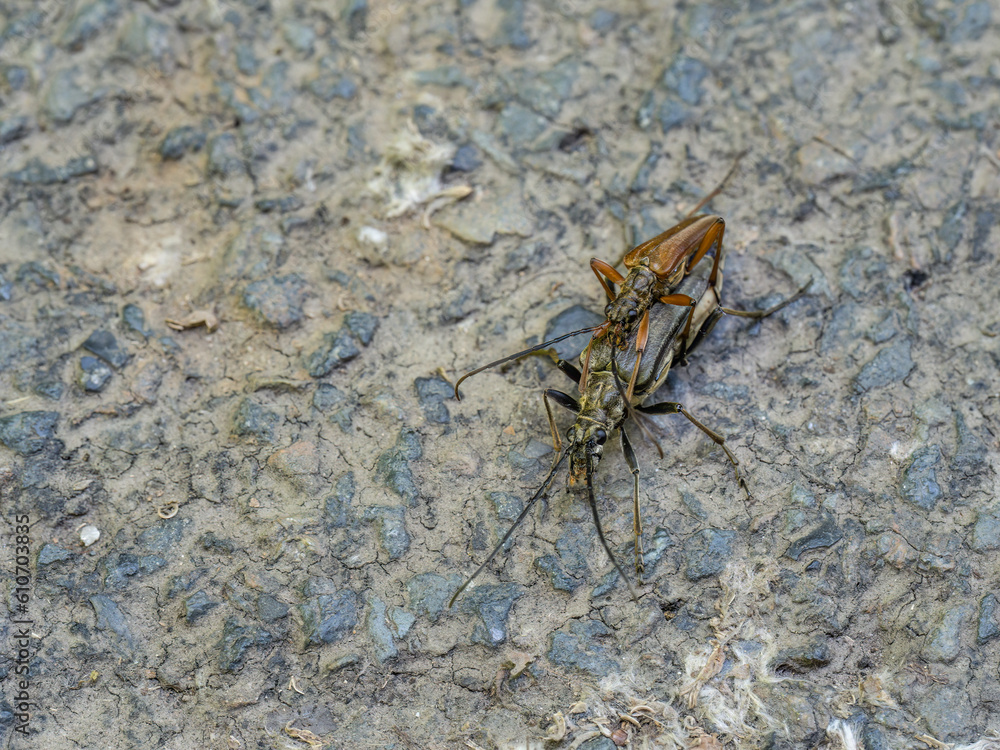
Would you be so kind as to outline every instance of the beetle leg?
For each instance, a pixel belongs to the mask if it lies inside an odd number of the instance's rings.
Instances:
[[[714,287],[720,270],[721,261],[723,254],[722,245],[725,228],[725,222],[720,216],[717,221],[708,229],[701,242],[697,251],[693,254],[688,262],[687,269],[688,274],[707,253],[712,246],[717,243],[718,247],[714,255],[712,271],[709,277],[709,285]]]
[[[697,427],[723,449],[733,466],[736,476],[737,482],[746,494],[749,501],[753,499],[745,480],[740,471],[738,460],[725,443],[725,438],[700,422],[678,402],[662,402],[661,403],[637,407],[638,411],[648,414],[681,414]]]
[[[724,314],[723,309],[717,306],[708,316],[694,337],[688,345],[689,338],[685,337],[682,341],[681,347],[676,358],[680,366],[686,365],[686,356],[690,354],[711,332],[718,321]]]
[[[633,489],[634,507],[635,569],[641,585],[641,578],[644,572],[643,553],[641,538],[642,531],[641,516],[639,500],[639,469],[636,456],[623,426],[620,430],[621,438],[621,443],[623,454],[633,476]]]
[[[614,300],[616,295],[611,287],[605,277],[613,283],[620,286],[624,283],[625,279],[615,268],[606,262],[593,257],[590,262],[590,266],[605,290],[609,300]]]
[[[758,319],[766,317],[780,310],[789,305],[803,296],[814,281],[810,278],[809,282],[802,287],[789,297],[775,305],[762,311],[740,311],[727,308],[719,308],[722,313],[741,317]]]
[[[565,374],[576,383],[579,384],[582,378],[582,374],[578,368],[568,361],[560,359],[556,363],[557,368],[561,370]]]
[[[558,433],[551,407],[549,403],[549,399],[570,410],[578,413],[580,409],[579,403],[569,395],[554,389],[546,389],[543,393],[543,401],[548,417],[551,434],[553,438],[554,450],[557,456],[562,452],[562,443]]]
[[[677,357],[674,358],[683,364],[686,351],[684,344],[688,339],[690,335],[693,313],[698,302],[691,297],[683,294],[671,294],[660,298],[660,301],[666,304],[689,307],[689,312],[684,330],[681,338],[682,346]]]
[[[626,393],[625,399],[626,403],[631,403],[633,393],[643,355],[647,344],[649,331],[649,310],[647,309],[641,318],[636,339],[636,361],[630,379]]]

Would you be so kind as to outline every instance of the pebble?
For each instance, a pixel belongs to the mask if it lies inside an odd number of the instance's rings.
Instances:
[[[54,435],[56,425],[60,417],[59,412],[33,411],[28,411],[0,417],[0,442],[12,450],[23,455],[29,455],[41,451]]]
[[[734,547],[737,536],[736,531],[708,528],[691,536],[685,544],[686,576],[689,580],[694,581],[721,573],[734,554]]]
[[[320,595],[299,606],[303,631],[308,643],[318,645],[333,643],[342,639],[353,631],[358,622],[358,603],[357,596],[353,591],[345,590]]]
[[[940,463],[942,456],[939,446],[935,445],[920,447],[914,453],[910,463],[903,473],[900,485],[900,493],[905,500],[925,510],[932,510],[935,506],[942,493],[938,483],[935,467]]]
[[[411,428],[403,428],[399,434],[394,446],[381,454],[377,459],[375,465],[375,478],[403,499],[411,507],[416,504],[420,496],[409,462],[420,458],[423,453],[419,434]]]
[[[233,434],[242,437],[249,437],[265,443],[273,443],[275,439],[275,428],[283,421],[280,415],[255,402],[248,397],[244,397],[238,405],[234,416],[233,427]]]
[[[112,376],[113,372],[109,366],[95,357],[83,356],[80,361],[81,371],[78,380],[79,386],[88,392],[97,392],[101,391]]]

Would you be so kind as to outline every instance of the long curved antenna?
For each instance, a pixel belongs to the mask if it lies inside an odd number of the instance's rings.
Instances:
[[[452,606],[459,596],[488,565],[494,559],[549,485],[557,470],[569,454],[567,449],[551,469],[540,487],[526,505],[507,532],[488,557],[466,581],[462,584],[449,601],[448,608]]]
[[[588,453],[586,468],[586,481],[588,492],[588,497],[599,539],[604,549],[615,568],[626,584],[635,602],[638,603],[638,596],[631,583],[612,552],[607,543],[599,517],[592,481],[593,469],[592,457]]]
[[[571,337],[585,333],[591,333],[601,326],[597,325],[568,333],[498,360],[473,370],[462,376],[456,383],[454,389],[454,393],[456,400],[462,400],[459,391],[459,387],[464,380],[483,371],[508,362],[537,351]]]
[[[729,180],[735,172],[741,161],[749,152],[748,148],[738,154],[729,170],[716,187],[708,194],[692,209],[688,213],[684,218],[690,218],[721,193],[724,189]]]

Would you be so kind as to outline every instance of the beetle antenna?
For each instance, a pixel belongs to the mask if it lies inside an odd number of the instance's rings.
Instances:
[[[483,371],[506,363],[537,351],[571,337],[585,333],[591,333],[601,326],[598,325],[571,332],[544,342],[524,350],[495,361],[471,371],[462,376],[456,383],[454,387],[454,393],[456,400],[462,400],[459,391],[459,386],[468,378]]]
[[[593,477],[593,466],[592,457],[588,453],[586,461],[586,481],[588,493],[588,498],[599,539],[604,549],[615,568],[626,584],[634,601],[638,604],[638,596],[627,576],[612,552],[606,540],[598,512],[593,486],[592,475]]]
[[[558,469],[569,454],[568,448],[560,457],[550,470],[542,484],[525,506],[512,525],[484,562],[476,570],[459,588],[448,602],[448,609],[452,606],[459,596],[490,563],[497,555],[547,488]]]

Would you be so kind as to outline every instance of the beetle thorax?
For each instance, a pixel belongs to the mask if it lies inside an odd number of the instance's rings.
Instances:
[[[638,319],[642,311],[646,310],[652,303],[654,292],[658,283],[657,277],[648,269],[648,260],[644,258],[641,264],[631,269],[614,300],[608,303],[605,309],[605,314],[607,318],[617,329],[634,324]]]

